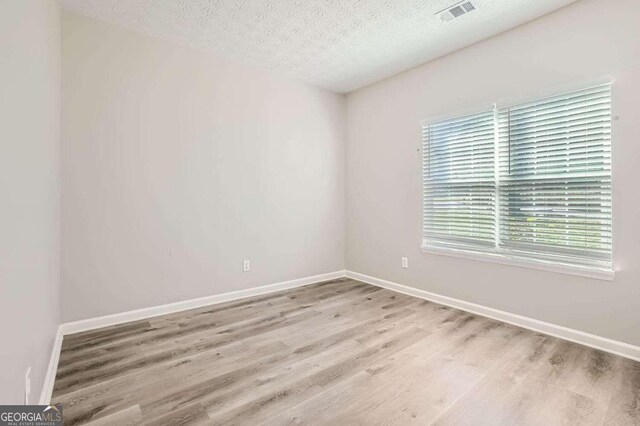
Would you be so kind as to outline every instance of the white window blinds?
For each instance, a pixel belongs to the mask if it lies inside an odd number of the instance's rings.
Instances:
[[[423,245],[488,252],[521,258],[556,262],[562,264],[595,267],[610,270],[612,246],[610,84],[509,107],[497,106],[491,111],[423,125]]]
[[[423,224],[424,237],[431,242],[452,245],[493,247],[495,239],[495,208],[496,190],[495,186],[494,115],[492,111],[482,113],[436,123],[423,127],[423,138],[425,142],[423,152],[423,180],[425,195],[423,202],[424,219]]]

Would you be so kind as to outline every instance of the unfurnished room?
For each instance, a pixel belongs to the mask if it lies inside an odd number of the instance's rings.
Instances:
[[[100,425],[640,425],[640,0],[0,0],[0,426]]]

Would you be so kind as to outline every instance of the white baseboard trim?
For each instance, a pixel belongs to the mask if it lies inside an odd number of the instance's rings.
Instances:
[[[345,270],[333,272],[286,281],[252,288],[224,293],[151,307],[77,321],[61,324],[62,334],[67,335],[100,328],[177,312],[236,300],[294,288],[319,282],[345,277]]]
[[[50,357],[46,375],[40,397],[39,404],[42,405],[49,405],[51,398],[60,354],[63,337],[61,326],[58,326]]]
[[[640,347],[565,327],[480,305],[406,286],[382,279],[347,270],[346,277],[364,282],[394,291],[434,302],[500,321],[587,346],[637,361],[640,361]]]
[[[311,284],[345,277],[345,270],[333,272],[301,278],[248,289],[230,292],[194,299],[130,311],[62,324],[58,327],[39,403],[43,405],[49,405],[51,398],[62,344],[63,336],[123,323],[145,319],[153,317],[225,302],[281,291]]]

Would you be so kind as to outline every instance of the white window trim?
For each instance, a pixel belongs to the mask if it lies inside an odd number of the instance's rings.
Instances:
[[[433,246],[423,243],[421,247],[421,251],[428,254],[443,255],[472,260],[486,262],[496,263],[506,265],[553,272],[590,278],[607,281],[613,281],[615,275],[615,271],[605,269],[563,264],[556,261],[547,261],[529,258],[512,254],[507,254],[492,252],[483,252],[468,250],[438,247]]]

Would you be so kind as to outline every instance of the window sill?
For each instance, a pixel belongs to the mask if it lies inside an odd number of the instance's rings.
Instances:
[[[422,245],[421,249],[423,253],[452,256],[455,257],[479,261],[489,262],[507,265],[547,271],[608,281],[613,281],[615,275],[615,271],[597,268],[593,268],[568,265],[540,260],[525,259],[511,255],[492,253],[486,253],[463,250],[429,246]]]

